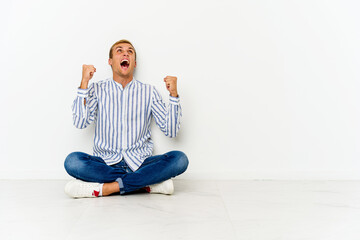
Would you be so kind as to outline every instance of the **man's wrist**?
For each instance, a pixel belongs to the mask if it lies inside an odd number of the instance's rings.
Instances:
[[[82,80],[80,86],[81,89],[87,89],[88,87],[88,82],[90,82],[83,79]]]
[[[170,96],[174,97],[178,97],[178,93],[176,92],[174,93],[170,93]]]

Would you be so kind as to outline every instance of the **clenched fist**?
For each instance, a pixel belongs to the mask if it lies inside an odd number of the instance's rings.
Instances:
[[[88,83],[93,76],[96,71],[96,68],[92,65],[85,65],[85,63],[82,67],[82,79],[80,88],[85,89],[87,88],[88,84]]]
[[[177,77],[173,76],[166,76],[164,79],[164,81],[166,85],[167,90],[169,91],[171,96],[176,97],[178,97],[177,88]]]

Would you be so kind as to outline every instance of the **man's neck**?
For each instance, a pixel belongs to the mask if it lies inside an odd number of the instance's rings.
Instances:
[[[119,83],[124,87],[122,88],[125,88],[127,84],[131,82],[133,78],[133,74],[132,74],[128,76],[118,76],[120,75],[113,74],[113,80]]]

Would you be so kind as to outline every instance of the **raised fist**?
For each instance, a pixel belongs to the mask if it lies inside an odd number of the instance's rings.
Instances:
[[[96,71],[96,68],[92,65],[85,65],[85,63],[82,67],[82,82],[85,81],[85,82],[89,82],[89,81],[93,76]]]
[[[167,90],[169,91],[171,96],[176,97],[178,97],[177,88],[177,77],[173,76],[166,76],[164,79],[164,81],[166,85]]]

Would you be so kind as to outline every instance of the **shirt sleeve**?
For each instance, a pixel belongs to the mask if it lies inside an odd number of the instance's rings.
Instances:
[[[153,86],[152,101],[152,109],[151,107],[152,114],[157,124],[161,130],[167,136],[172,137],[176,137],[178,132],[180,128],[180,119],[182,115],[181,107],[180,102],[180,97],[175,97],[169,96],[169,104],[166,108],[166,106],[157,90]]]
[[[93,84],[92,83],[88,89],[84,89],[78,88],[77,95],[73,103],[72,107],[73,119],[73,123],[76,128],[80,128],[81,129],[85,128],[94,121],[96,115],[98,103],[98,100],[95,91],[95,85]],[[86,100],[84,105],[84,99]]]

